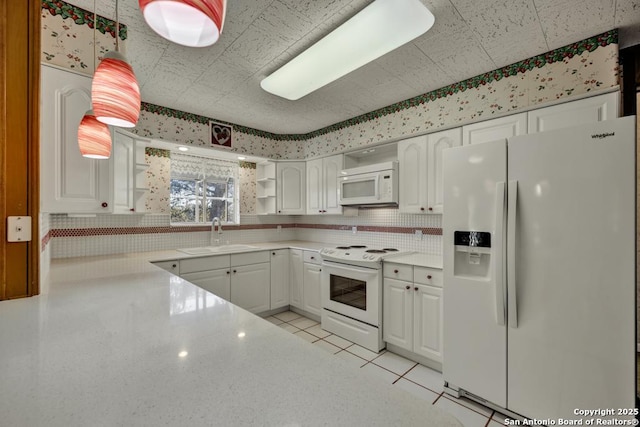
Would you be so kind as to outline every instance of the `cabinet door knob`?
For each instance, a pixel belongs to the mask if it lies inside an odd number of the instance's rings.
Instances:
[[[172,268],[176,268],[177,266],[177,264],[172,264]]]
[[[426,209],[423,207],[421,207],[420,210],[423,211]]]
[[[135,209],[133,208],[130,209],[131,212],[135,212]]]
[[[428,208],[429,211],[433,211],[433,208],[431,207]]]
[[[324,213],[328,212],[326,210],[322,210],[323,214]]]
[[[275,252],[271,252],[273,253],[271,254],[275,256],[277,254]]]
[[[406,289],[409,290],[410,288],[410,286],[408,285],[406,285]]]
[[[420,289],[418,287],[414,287],[414,290],[417,291]]]
[[[320,210],[317,212],[321,213],[324,211]]]
[[[108,203],[106,202],[102,202],[101,205],[103,208],[107,208],[108,207]]]
[[[400,272],[396,269],[394,271],[394,273],[398,274],[396,273]]]
[[[236,271],[234,268],[233,273],[237,273],[237,269]]]
[[[431,275],[427,275],[427,279],[431,279],[433,277]]]
[[[230,271],[226,271],[226,274],[230,274]]]
[[[278,209],[278,213],[281,213],[283,211],[279,210]]]
[[[313,256],[311,256],[310,259],[313,260],[316,258]]]

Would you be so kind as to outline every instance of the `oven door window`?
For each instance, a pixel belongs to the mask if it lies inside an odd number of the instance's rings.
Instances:
[[[330,299],[335,302],[351,306],[361,310],[366,311],[367,307],[366,288],[366,282],[363,281],[330,274]]]

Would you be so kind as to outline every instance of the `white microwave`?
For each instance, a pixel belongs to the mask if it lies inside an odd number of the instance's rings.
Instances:
[[[340,204],[344,206],[374,205],[397,206],[398,202],[398,162],[394,161],[342,170],[339,177],[340,193]]]

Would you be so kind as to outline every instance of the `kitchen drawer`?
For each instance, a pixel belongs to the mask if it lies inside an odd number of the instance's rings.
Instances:
[[[384,263],[383,270],[384,277],[392,278],[394,279],[406,281],[413,281],[413,266],[409,265],[401,264],[388,263]]]
[[[321,258],[318,252],[312,251],[304,251],[303,254],[303,258],[304,262],[316,264],[321,264]]]
[[[237,266],[248,265],[262,263],[266,263],[270,262],[270,251],[261,251],[259,252],[253,252],[243,253],[231,254],[231,266]]]
[[[415,266],[414,269],[414,282],[416,283],[428,285],[443,288],[443,274],[441,270]]]
[[[184,259],[180,261],[180,274],[225,268],[230,266],[230,255],[219,255],[217,256]]]
[[[171,260],[173,261],[165,261],[153,262],[153,264],[164,270],[165,270],[173,274],[178,275],[180,274],[179,261],[175,260]]]

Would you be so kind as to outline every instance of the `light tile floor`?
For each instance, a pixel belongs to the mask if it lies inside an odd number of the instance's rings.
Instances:
[[[361,368],[363,374],[375,376],[435,405],[454,416],[466,427],[496,427],[504,424],[504,416],[490,409],[464,398],[458,399],[444,394],[442,374],[427,367],[385,350],[378,353],[374,353],[347,340],[323,330],[318,322],[304,317],[294,312],[289,311],[270,316],[265,319],[310,343],[341,358],[354,366]]]

